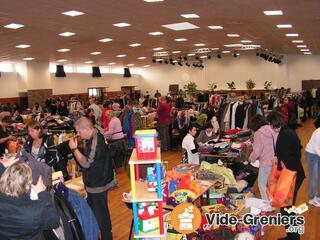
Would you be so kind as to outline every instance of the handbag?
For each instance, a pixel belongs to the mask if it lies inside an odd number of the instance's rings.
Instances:
[[[297,173],[298,172],[287,169],[282,161],[280,161],[280,164],[282,168],[282,170],[278,170],[278,165],[275,160],[274,162],[267,186],[267,194],[269,198],[271,206],[276,207],[282,207],[291,206],[293,202],[294,192],[296,181],[296,177]]]

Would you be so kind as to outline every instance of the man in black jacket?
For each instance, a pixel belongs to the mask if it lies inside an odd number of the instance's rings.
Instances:
[[[108,208],[107,191],[113,178],[112,164],[109,151],[102,134],[98,130],[94,128],[91,122],[86,118],[81,118],[75,123],[75,127],[80,138],[85,141],[84,148],[81,152],[78,148],[77,138],[74,138],[69,141],[69,146],[79,164],[80,164],[83,174],[83,181],[88,194],[87,201],[94,213],[97,219],[101,233],[102,240],[112,240],[112,234],[111,221]]]

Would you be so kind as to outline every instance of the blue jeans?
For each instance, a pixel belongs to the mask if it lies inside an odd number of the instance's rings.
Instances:
[[[267,184],[271,173],[272,167],[273,166],[263,166],[259,168],[258,179],[258,185],[261,196],[261,197],[263,200],[267,200],[269,201],[266,191],[267,189]]]
[[[308,163],[309,175],[308,195],[310,200],[314,198],[316,195],[316,197],[320,197],[320,176],[319,178],[320,170],[320,158],[318,155],[307,152],[306,153],[306,158]],[[317,186],[317,193],[315,193],[315,190]]]

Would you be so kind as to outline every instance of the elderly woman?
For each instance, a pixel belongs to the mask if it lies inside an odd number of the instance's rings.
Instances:
[[[123,163],[124,162],[127,149],[127,142],[125,138],[124,137],[120,120],[115,116],[115,112],[112,110],[110,110],[106,113],[109,124],[108,123],[108,128],[106,129],[104,134],[108,142],[110,150],[111,157],[116,168],[120,167]]]
[[[46,191],[41,177],[40,176],[36,185],[32,185],[32,175],[31,170],[25,163],[20,163],[11,165],[5,170],[0,179],[0,239],[19,239],[44,240],[43,231],[57,228],[59,225],[59,217],[56,211],[51,195]],[[31,188],[38,194],[38,200],[31,200],[29,195]]]

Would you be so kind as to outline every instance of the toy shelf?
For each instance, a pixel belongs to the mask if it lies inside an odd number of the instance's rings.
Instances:
[[[156,231],[153,231],[146,233],[139,231],[139,234],[138,235],[134,235],[134,238],[147,238],[145,237],[154,238],[164,238],[165,236],[164,234],[160,234],[160,231],[158,230],[154,230]]]
[[[135,198],[131,200],[133,201],[131,202],[149,202],[162,201],[162,198],[158,198],[157,196],[157,192],[151,192],[147,190],[147,181],[143,182],[135,182]]]
[[[157,148],[157,152],[156,157],[155,159],[150,159],[138,160],[137,157],[136,149],[133,149],[129,162],[130,165],[137,164],[148,164],[157,163],[161,163],[161,159],[160,148]]]

